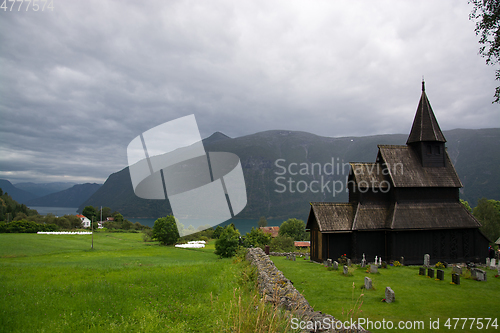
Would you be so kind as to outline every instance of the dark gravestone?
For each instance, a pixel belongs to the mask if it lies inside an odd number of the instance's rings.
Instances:
[[[268,255],[269,255],[270,250],[270,246],[268,245],[266,245],[265,248],[265,254]]]
[[[428,268],[427,272],[427,276],[431,277],[429,278],[434,278],[434,269],[430,268]]]
[[[460,285],[460,275],[455,273],[452,273],[452,282],[457,285]]]
[[[420,267],[419,270],[419,275],[425,275],[425,268],[424,267]]]
[[[444,271],[439,269],[437,271],[437,279],[442,280],[444,280]]]

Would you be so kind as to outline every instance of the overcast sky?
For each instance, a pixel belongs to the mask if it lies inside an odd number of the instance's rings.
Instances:
[[[300,130],[324,136],[360,136],[391,133],[409,133],[421,92],[421,78],[425,76],[427,94],[442,129],[500,127],[499,104],[491,104],[495,87],[494,67],[485,65],[485,60],[478,55],[478,39],[468,15],[473,7],[465,1],[194,1],[84,1],[53,0],[54,9],[35,12],[24,3],[19,12],[19,1],[11,11],[0,11],[0,177],[15,183],[28,181],[39,182],[65,181],[103,183],[108,175],[127,166],[126,146],[139,134],[162,123],[190,114],[195,115],[203,138],[217,131],[236,137],[273,129]]]

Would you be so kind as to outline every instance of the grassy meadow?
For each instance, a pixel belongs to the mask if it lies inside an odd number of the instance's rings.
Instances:
[[[281,316],[281,322],[269,323],[266,319],[276,310],[269,306],[262,306],[256,293],[253,289],[252,270],[243,263],[236,263],[231,259],[220,259],[215,255],[213,242],[203,249],[181,249],[143,242],[141,233],[94,233],[94,249],[90,249],[91,235],[0,234],[0,332],[231,332],[255,332],[255,323],[273,331],[287,331],[288,317]]]
[[[355,265],[350,276],[342,276],[342,270],[329,270],[322,265],[297,258],[297,261],[290,261],[283,257],[272,257],[273,262],[305,297],[315,310],[330,314],[343,321],[350,319],[349,311],[354,309],[353,316],[367,318],[373,321],[392,321],[396,326],[399,321],[424,321],[426,328],[422,331],[443,332],[457,331],[462,332],[500,332],[500,278],[495,278],[496,270],[488,270],[486,283],[463,278],[460,285],[451,284],[451,268],[445,269],[445,280],[441,281],[418,275],[418,266],[379,268],[378,274],[368,274],[365,269]],[[444,326],[448,318],[497,318],[498,328],[478,329],[475,322],[471,330],[472,319],[468,320],[464,330],[462,330],[463,320],[453,329],[455,321],[451,321],[451,329]],[[394,290],[396,299],[394,303],[381,302],[385,297],[385,289],[388,285]],[[363,290],[365,275],[372,279],[374,290]],[[433,321],[440,319],[439,329],[429,329],[429,321],[432,317]],[[371,329],[372,332],[387,332],[388,330]]]

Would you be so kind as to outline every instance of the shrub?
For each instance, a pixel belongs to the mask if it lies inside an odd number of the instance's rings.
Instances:
[[[215,244],[215,254],[221,257],[227,258],[231,257],[235,254],[239,247],[240,235],[239,231],[234,228],[232,224],[225,227],[217,240]]]
[[[439,262],[435,264],[435,267],[439,269],[444,269],[445,267],[445,265],[443,263]]]
[[[278,236],[272,239],[270,245],[270,250],[276,252],[291,252],[295,250],[294,241],[291,237],[278,235]]]
[[[174,216],[170,215],[169,216],[162,218],[156,220],[152,232],[152,239],[158,240],[162,244],[167,245],[171,245],[175,243],[179,238],[179,234]]]
[[[150,229],[145,229],[147,230],[143,230],[143,241],[146,242],[152,242],[153,240],[153,231]]]

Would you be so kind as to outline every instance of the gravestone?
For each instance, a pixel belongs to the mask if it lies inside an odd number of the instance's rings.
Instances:
[[[491,269],[495,269],[496,267],[496,260],[494,257],[492,260],[491,258],[490,265]]]
[[[455,273],[459,275],[462,275],[462,267],[456,266],[454,266],[453,269],[453,273]]]
[[[349,266],[349,268],[352,264],[351,259],[348,258],[347,261],[347,266]]]
[[[486,258],[486,266],[489,267],[490,265],[491,259],[490,258]]]
[[[370,273],[378,273],[378,266],[376,265],[370,265]]]
[[[338,270],[338,262],[337,261],[333,261],[333,268],[334,270]]]
[[[382,265],[382,259],[383,258],[379,257],[379,263],[378,264],[379,266]]]
[[[369,277],[365,277],[364,281],[364,285],[365,289],[369,290],[372,289],[372,281]]]
[[[362,268],[366,267],[366,259],[363,258],[361,262],[361,266]]]
[[[327,266],[327,260],[324,260],[323,264],[326,268]]]
[[[428,268],[427,272],[427,276],[431,277],[429,278],[434,278],[434,269],[430,268]]]
[[[437,272],[437,279],[442,280],[444,280],[444,271],[440,269],[438,269]]]
[[[424,267],[420,267],[419,270],[419,275],[423,275],[424,277],[425,273],[425,268]]]
[[[332,259],[327,259],[327,267],[332,267]]]
[[[344,275],[348,275],[348,268],[345,264],[343,267],[343,273]]]
[[[430,256],[429,254],[425,254],[424,257],[424,265],[422,266],[426,267],[429,267],[430,265]]]
[[[292,254],[292,261],[296,261],[296,255],[294,254]]]
[[[404,265],[404,258],[402,255],[400,258],[400,263],[403,267]]]
[[[487,281],[487,275],[486,271],[480,270],[481,269],[476,269],[476,277],[478,281]]]
[[[452,282],[457,285],[460,285],[460,275],[455,273],[452,273]]]
[[[497,275],[500,275],[500,264],[497,269]]]
[[[270,250],[270,246],[268,245],[266,245],[265,248],[265,254],[268,255],[269,255]]]
[[[309,253],[306,253],[305,256],[305,260],[309,260]]]
[[[395,301],[395,294],[393,290],[389,287],[386,287],[385,294],[385,299],[387,303],[391,303]]]
[[[376,265],[378,262],[378,255],[377,257],[376,255],[374,264]]]
[[[476,268],[472,268],[471,271],[471,278],[473,279],[477,279],[477,270]]]

